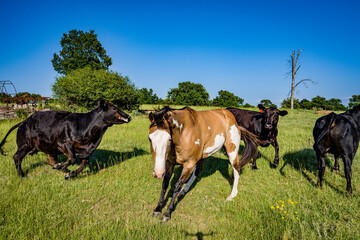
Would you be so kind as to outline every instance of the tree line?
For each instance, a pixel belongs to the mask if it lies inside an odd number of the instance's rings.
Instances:
[[[143,88],[139,89],[132,83],[128,77],[116,72],[108,70],[112,63],[111,57],[107,55],[106,50],[103,48],[94,31],[85,32],[77,30],[72,30],[68,33],[64,33],[60,42],[62,48],[59,53],[54,53],[53,58],[51,61],[54,68],[59,74],[52,86],[52,90],[56,99],[62,104],[66,106],[92,108],[98,99],[107,99],[127,110],[138,109],[141,104],[163,104],[201,106],[240,107],[251,107],[249,103],[244,103],[244,99],[226,90],[220,90],[215,98],[210,101],[209,94],[203,85],[187,81],[178,83],[178,86],[169,90],[166,99],[162,99],[157,96],[152,89]],[[300,101],[294,98],[292,94],[290,98],[283,100],[280,107],[291,108],[302,108],[307,109],[318,108],[336,110],[343,110],[347,108],[342,104],[340,99],[331,99],[327,100],[323,97],[317,96],[310,101],[305,99]],[[302,48],[295,57],[295,52],[293,51],[291,57],[292,63],[292,93],[294,88],[308,79],[302,80],[294,85],[295,74],[300,67],[297,62]],[[349,107],[360,103],[360,95],[354,95],[350,100]],[[278,107],[269,100],[265,99],[259,102],[267,107]]]

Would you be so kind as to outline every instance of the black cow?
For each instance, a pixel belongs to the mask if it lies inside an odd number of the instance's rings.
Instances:
[[[315,142],[313,146],[317,156],[319,173],[318,172],[320,188],[321,187],[325,170],[325,157],[328,152],[334,154],[335,160],[334,170],[338,172],[339,168],[338,158],[342,158],[344,163],[345,176],[347,181],[347,192],[352,194],[351,179],[352,172],[351,168],[352,162],[358,148],[360,137],[360,105],[357,105],[352,109],[338,115],[334,113],[331,113],[318,119],[315,124],[313,131],[314,140]]]
[[[279,116],[284,116],[289,113],[286,111],[281,111],[276,108],[272,107],[266,108],[263,105],[259,104],[258,107],[260,110],[260,112],[253,111],[234,108],[227,108],[235,117],[238,125],[245,128],[251,132],[258,136],[258,137],[261,142],[260,146],[267,147],[271,144],[275,150],[275,156],[273,164],[274,167],[277,167],[279,163],[279,146],[277,140],[277,136],[278,132],[277,125],[279,120]],[[252,169],[257,169],[256,162],[256,157],[254,157],[252,165]]]
[[[62,111],[51,111],[37,112],[32,115],[21,123],[17,124],[10,129],[0,144],[0,152],[5,155],[1,148],[4,144],[7,137],[14,129],[18,128],[17,135],[17,152],[13,155],[18,175],[24,176],[21,166],[22,159],[28,154],[32,155],[40,151],[47,154],[47,162],[55,169],[66,171],[65,179],[77,176],[85,167],[88,162],[90,156],[98,146],[106,130],[114,124],[128,123],[131,119],[131,117],[119,109],[112,103],[108,101],[100,100],[97,108],[87,113],[74,113]],[[74,171],[70,171],[66,168],[75,162],[77,158],[81,160],[81,165]],[[61,163],[57,163],[57,155],[65,155],[68,161]]]

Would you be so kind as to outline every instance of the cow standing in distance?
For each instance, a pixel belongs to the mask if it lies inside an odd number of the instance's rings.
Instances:
[[[260,110],[260,112],[253,111],[234,108],[227,108],[235,117],[238,125],[257,135],[260,142],[260,146],[267,147],[271,144],[274,148],[275,154],[273,165],[276,169],[279,163],[279,146],[277,140],[277,136],[278,132],[277,125],[279,120],[279,116],[284,116],[289,113],[286,111],[281,111],[274,107],[265,108],[263,105],[259,104],[258,107]],[[252,165],[252,169],[258,169],[256,163],[257,155],[253,160]]]
[[[317,156],[319,173],[318,174],[320,187],[322,187],[322,183],[325,171],[325,157],[328,152],[334,154],[335,160],[334,170],[338,172],[339,168],[338,158],[342,158],[344,163],[344,168],[347,185],[346,190],[350,195],[352,192],[351,180],[352,172],[351,166],[359,145],[360,135],[360,104],[352,109],[338,115],[334,113],[331,113],[318,119],[315,124],[313,131],[314,140],[315,142],[313,146]]]
[[[77,176],[85,167],[89,160],[90,156],[98,146],[106,130],[114,124],[128,123],[131,119],[131,117],[116,107],[113,103],[103,100],[99,100],[97,108],[87,113],[74,113],[62,111],[54,111],[36,112],[22,122],[17,124],[10,129],[0,144],[0,153],[5,155],[1,148],[4,144],[7,137],[14,129],[18,128],[17,135],[17,151],[13,156],[18,175],[22,177],[24,176],[21,166],[22,159],[28,154],[32,155],[40,151],[47,154],[47,162],[55,169],[66,171],[65,179]],[[74,171],[70,171],[66,168],[75,162],[77,158],[81,160],[81,165]],[[57,155],[65,155],[68,161],[61,163],[57,162]]]

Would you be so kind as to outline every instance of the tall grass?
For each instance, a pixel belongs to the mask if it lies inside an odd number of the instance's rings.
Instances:
[[[0,156],[0,239],[179,239],[334,239],[360,239],[359,219],[360,215],[360,158],[358,153],[353,162],[353,196],[348,196],[345,191],[346,187],[342,163],[339,176],[330,171],[334,160],[330,154],[326,162],[327,166],[323,190],[315,187],[317,180],[317,164],[312,145],[312,129],[318,116],[313,111],[291,110],[288,115],[280,119],[279,126],[280,163],[277,169],[270,168],[275,154],[272,147],[260,148],[261,157],[257,162],[260,169],[256,171],[251,170],[250,165],[244,167],[240,176],[239,195],[230,202],[224,201],[231,191],[232,171],[227,159],[222,153],[218,153],[205,160],[202,172],[186,196],[178,201],[170,222],[164,224],[157,218],[152,217],[152,210],[156,206],[161,188],[161,181],[152,177],[153,162],[147,137],[149,122],[146,116],[138,115],[128,124],[109,128],[100,145],[91,158],[89,166],[76,178],[68,181],[64,180],[64,173],[54,170],[47,164],[44,153],[25,157],[22,166],[27,176],[21,179],[17,176],[12,157],[16,150],[15,133],[10,134],[4,147],[7,157]],[[17,121],[0,121],[0,140]],[[177,167],[170,185],[174,186],[182,167]]]

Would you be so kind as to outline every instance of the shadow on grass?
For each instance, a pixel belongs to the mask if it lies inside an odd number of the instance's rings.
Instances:
[[[191,186],[189,190],[185,195],[185,196],[178,197],[177,201],[175,202],[173,211],[177,210],[176,209],[177,204],[179,204],[184,197],[193,189],[202,178],[205,178],[210,176],[219,171],[222,176],[228,181],[229,185],[229,196],[231,191],[233,182],[233,173],[229,174],[229,168],[230,163],[228,159],[223,159],[215,157],[209,157],[205,159],[204,160],[202,170],[199,174],[198,176]],[[174,187],[180,176],[182,171],[182,167],[177,167],[174,171],[172,179],[171,178],[170,188],[166,196],[165,201],[166,202],[168,202],[169,198],[172,198],[173,192]],[[242,172],[242,168],[240,173],[241,174]],[[231,169],[230,171],[232,171],[232,167]]]
[[[132,151],[124,152],[118,152],[100,149],[97,149],[93,154],[90,159],[88,166],[90,170],[90,173],[95,174],[101,170],[104,169],[108,168],[115,165],[121,164],[121,163],[134,157],[145,155],[150,153],[142,149],[135,148],[134,147]]]
[[[294,169],[300,172],[309,183],[315,187],[319,186],[318,185],[318,164],[317,160],[316,155],[313,149],[306,148],[300,151],[293,152],[287,153],[283,156],[284,163],[280,169],[280,174],[285,176],[284,168],[289,165]],[[337,188],[332,184],[324,179],[323,183],[325,183],[334,190],[339,193],[345,193]],[[326,167],[332,169],[331,160],[326,156],[325,161]],[[308,172],[312,173],[315,176],[309,176]]]
[[[120,164],[125,161],[137,156],[141,156],[149,153],[142,149],[135,148],[131,151],[125,152],[117,152],[108,150],[98,149],[94,151],[90,158],[89,162],[87,166],[90,170],[90,174],[95,174],[101,170],[108,168],[112,166]],[[24,172],[25,176],[36,168],[40,166],[47,165],[50,167],[52,167],[45,162],[40,162],[31,164],[29,168]],[[67,160],[66,156],[62,155],[58,157],[58,162],[64,162]],[[79,178],[87,176],[81,174],[76,177]],[[75,165],[79,165],[81,161],[77,160]]]
[[[209,233],[198,232],[194,233],[188,233],[186,230],[185,232],[185,236],[187,237],[191,237],[193,240],[195,236],[197,238],[195,239],[202,240],[205,238],[203,237],[209,237],[210,235],[210,237],[214,236],[215,233],[212,231]]]

